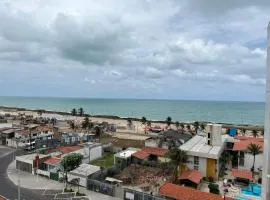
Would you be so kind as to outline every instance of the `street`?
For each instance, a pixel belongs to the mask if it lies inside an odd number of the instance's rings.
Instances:
[[[9,179],[7,175],[7,171],[8,165],[12,162],[14,155],[13,156],[13,151],[12,149],[1,146],[0,147],[0,195],[2,195],[11,200],[15,200],[18,199],[18,187],[13,184]],[[43,200],[47,200],[42,194],[40,190],[32,190],[21,188],[20,191],[21,195],[20,196],[20,200],[35,200],[39,199]],[[17,151],[16,153],[17,155],[22,154],[22,151]]]

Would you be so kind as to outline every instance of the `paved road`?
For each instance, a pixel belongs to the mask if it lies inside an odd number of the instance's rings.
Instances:
[[[18,189],[9,179],[7,175],[7,171],[8,165],[12,162],[13,158],[13,155],[12,150],[2,146],[0,146],[0,195],[2,195],[6,197],[11,200],[15,200],[18,199]],[[41,195],[43,194],[38,190],[32,190],[21,188],[21,200],[36,200],[38,199],[42,200],[46,200],[48,199]],[[16,152],[17,155],[22,154],[21,150]]]

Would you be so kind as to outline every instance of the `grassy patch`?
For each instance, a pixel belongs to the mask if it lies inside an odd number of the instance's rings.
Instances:
[[[96,160],[92,162],[91,163],[91,164],[103,167],[106,169],[107,169],[113,166],[114,162],[114,154],[110,152],[105,152],[102,158]]]

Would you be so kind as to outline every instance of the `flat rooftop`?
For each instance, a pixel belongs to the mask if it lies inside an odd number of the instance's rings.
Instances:
[[[207,138],[203,136],[197,135],[179,147],[182,150],[186,151],[188,155],[202,157],[213,159],[218,159],[220,155],[224,144],[227,138],[227,135],[222,135],[222,146],[216,146],[208,145],[207,142]]]
[[[122,158],[127,158],[131,157],[132,154],[135,153],[141,149],[131,148],[129,148],[125,150],[117,153],[116,155],[115,153],[115,157]]]
[[[34,154],[29,154],[20,156],[16,156],[16,159],[31,160],[32,161],[36,159],[37,153],[32,153]],[[51,156],[50,155],[38,154],[40,160],[41,159],[47,157]]]
[[[69,172],[71,174],[86,176],[88,176],[97,172],[100,171],[100,166],[98,166],[87,164],[81,164],[79,167]]]

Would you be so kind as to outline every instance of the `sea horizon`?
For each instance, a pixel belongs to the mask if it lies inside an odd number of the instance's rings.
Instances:
[[[113,98],[109,99],[105,98],[84,98],[62,97],[32,97],[4,96],[0,96],[0,106],[33,109],[42,109],[50,111],[63,112],[69,112],[74,108],[78,108],[82,107],[87,114],[94,115],[114,116],[123,117],[140,118],[144,115],[148,120],[159,121],[165,120],[169,115],[173,121],[188,122],[200,121],[220,123],[239,124],[262,125],[264,124],[264,102],[233,101],[201,100],[152,99],[119,99]]]

